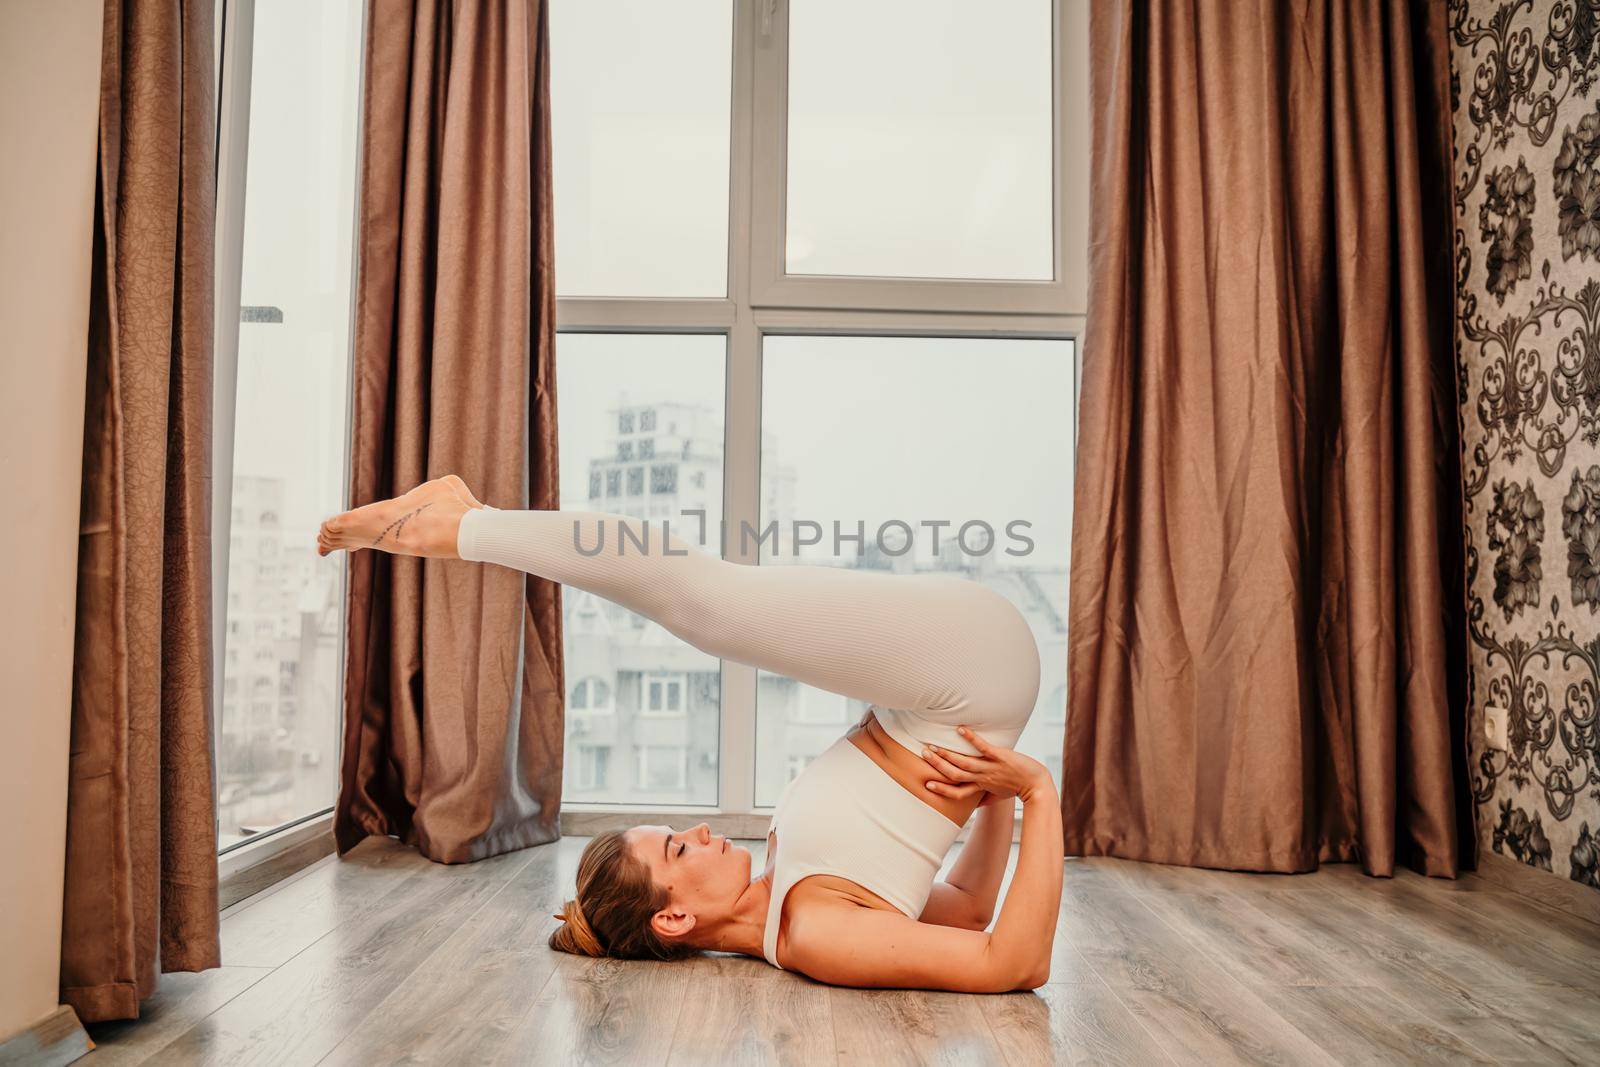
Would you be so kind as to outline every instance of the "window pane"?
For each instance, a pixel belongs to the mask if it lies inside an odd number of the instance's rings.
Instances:
[[[612,512],[649,520],[658,532],[664,519],[685,543],[716,554],[722,513],[725,338],[707,335],[559,334],[557,347],[562,509]],[[716,804],[720,723],[720,661],[688,645],[658,625],[611,602],[570,587],[563,590],[565,676],[569,684],[566,736],[569,752],[590,752],[566,763],[563,800],[631,804]],[[636,461],[620,459],[623,444],[635,445],[646,432],[657,444],[649,479]],[[707,535],[702,545],[699,519],[680,513],[704,509]],[[613,490],[628,474],[626,496]]]
[[[1074,407],[1073,341],[1054,340],[812,337],[770,336],[764,341],[760,529],[777,520],[779,548],[762,559],[765,567],[799,563],[907,572],[940,571],[976,579],[1008,597],[1030,621],[1041,657],[1040,699],[1017,748],[1043,762],[1060,754],[1065,724],[1048,706],[1065,684],[1067,585],[1073,481]],[[865,715],[866,703],[827,694],[763,671],[758,678],[756,795],[758,805],[774,805],[790,777]],[[879,545],[878,530],[891,519],[906,523],[913,533],[909,545],[888,526]],[[793,536],[796,521],[820,523],[822,544],[795,548],[815,533],[806,526]],[[863,524],[865,545],[833,540],[835,525],[846,536]]]
[[[1049,280],[1053,275],[1052,144],[1052,6],[1050,0],[999,0],[984,4],[978,17],[968,0],[807,0],[789,7],[789,77],[786,264],[792,274]]]
[[[343,552],[319,558],[314,541],[321,520],[343,508],[357,104],[362,5],[354,0],[285,0],[257,6],[254,22],[232,491],[224,695],[217,708],[216,738],[219,785],[219,848],[331,806],[335,798],[341,692]]]
[[[554,0],[551,9],[551,79],[557,288],[561,296],[725,296],[728,242],[732,0]]]

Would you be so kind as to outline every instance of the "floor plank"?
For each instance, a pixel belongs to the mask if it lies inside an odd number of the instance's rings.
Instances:
[[[298,1065],[316,1063],[334,1049],[398,986],[522,868],[534,860],[529,849],[470,864],[447,866],[429,863],[421,870],[394,870],[393,887],[365,908],[339,908],[349,917],[162,1050],[163,1062]]]
[[[1307,1036],[1341,1065],[1431,1064],[1458,1063],[1485,1064],[1494,1062],[1447,1027],[1439,1026],[1378,990],[1364,986],[1316,987],[1283,985],[1261,987],[1257,991],[1267,1005]]]
[[[612,1064],[645,1067],[666,1064],[674,1032],[683,1005],[685,985],[673,963],[656,961],[584,960],[564,955],[531,1009],[520,1022],[505,1053],[488,1062],[511,1064]]]
[[[1320,953],[1342,983],[1375,987],[1396,1004],[1409,1025],[1448,1032],[1447,1044],[1460,1043],[1477,1054],[1502,1062],[1553,1062],[1561,1058],[1554,1044],[1512,1027],[1488,1006],[1500,984],[1500,974],[1484,970],[1478,957],[1461,957],[1449,938],[1432,928],[1432,915],[1441,904],[1431,900],[1400,926],[1365,911],[1361,897],[1333,891],[1338,867],[1291,879],[1208,871],[1127,863],[1125,875],[1147,893],[1155,885],[1224,894],[1259,911],[1278,933],[1263,936],[1284,945],[1308,945]],[[1236,967],[1233,972],[1272,1001],[1268,970],[1255,979]],[[1276,1005],[1281,1014],[1294,1016],[1299,1007],[1284,1000]],[[1452,892],[1455,884],[1434,882],[1429,887],[1436,892]],[[1387,1008],[1370,1021],[1375,1029],[1386,1025]],[[1357,886],[1378,881],[1364,878]]]
[[[417,1062],[484,1063],[511,1053],[518,1027],[558,966],[557,956],[547,948],[548,935],[560,923],[553,916],[553,900],[557,890],[556,865],[538,853],[560,847],[555,843],[529,848],[529,861],[350,1031],[322,1063],[326,1065]]]
[[[735,953],[704,953],[680,962],[623,962],[554,953],[546,942],[588,839],[570,837],[480,863],[443,867],[392,841],[370,839],[342,860],[327,860],[223,913],[224,968],[196,975],[168,974],[138,1023],[95,1027],[88,1064],[367,1064],[371,1063],[816,1064],[1294,1063],[1600,1063],[1600,928],[1477,879],[1369,878],[1348,864],[1301,876],[1252,875],[1099,859],[1067,860],[1049,983],[1037,990],[995,995],[834,988]],[[746,843],[760,866],[765,842]]]
[[[1140,898],[1120,890],[1092,888],[1064,889],[1062,905],[1074,945],[1115,994],[1142,1022],[1172,1058],[1184,1062],[1279,1064],[1324,1064],[1334,1062],[1312,1041],[1267,1006],[1262,1000],[1160,919]]]
[[[159,1051],[245,990],[271,973],[271,968],[225,967],[194,973],[177,972],[163,975],[157,993],[141,1005],[141,1018],[133,1021],[89,1025],[87,1029],[96,1047],[81,1063],[93,1067],[129,1067],[151,1061]]]
[[[418,874],[436,866],[413,849],[388,838],[368,838],[342,859],[325,859],[279,890],[247,900],[224,916],[221,930],[223,963],[232,966],[279,966],[335,928],[378,906],[385,896],[403,885],[407,876]]]
[[[1047,1065],[1127,1064],[1152,1065],[1173,1062],[1148,1030],[1106,985],[1096,982],[1049,984],[1034,993],[1015,993],[996,997],[981,1007],[1009,1067],[1043,1067]]]
[[[1431,880],[1404,870],[1394,878],[1367,878],[1346,864],[1329,872],[1328,883],[1354,905],[1394,923],[1425,924],[1430,936],[1446,947],[1454,959],[1467,959],[1492,975],[1486,984],[1497,984],[1492,976],[1511,971],[1526,980],[1551,984],[1575,984],[1592,979],[1595,972],[1596,947],[1581,944],[1556,922],[1529,924],[1514,903],[1508,903],[1498,891],[1457,889],[1444,891],[1427,886]]]
[[[896,1065],[956,1065],[1002,1064],[1006,1061],[984,1015],[992,997],[939,991],[825,987],[833,1016],[839,1064],[872,1067]]]
[[[1191,877],[1191,870],[1154,864],[1124,864],[1124,878],[1135,887],[1145,905],[1238,980],[1247,985],[1325,986],[1350,984],[1357,979],[1339,961],[1293,928],[1275,921],[1246,900],[1213,883]]]
[[[742,1067],[758,1065],[807,1065],[837,1062],[832,1014],[826,986],[798,978],[784,979],[774,968],[761,965],[778,980],[754,982],[742,978],[693,975],[683,981],[684,996],[668,1059],[669,1067]]]

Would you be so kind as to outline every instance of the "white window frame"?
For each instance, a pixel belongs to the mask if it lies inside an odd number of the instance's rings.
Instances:
[[[1053,0],[1055,270],[1051,282],[786,276],[784,270],[783,150],[789,0],[730,0],[733,8],[727,297],[713,298],[561,297],[557,298],[557,329],[564,333],[718,334],[726,339],[723,509],[730,530],[745,522],[759,529],[762,339],[776,334],[1067,339],[1074,341],[1074,386],[1081,380],[1081,338],[1087,305],[1088,148],[1088,0]],[[775,809],[755,803],[757,670],[725,659],[721,665],[718,804],[641,805],[622,802],[564,802],[563,809],[659,822],[659,816],[767,816]],[[756,565],[757,545],[731,537],[727,560]],[[622,498],[600,497],[598,507],[613,511]]]

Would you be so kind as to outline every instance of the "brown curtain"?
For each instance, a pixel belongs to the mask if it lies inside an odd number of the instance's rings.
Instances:
[[[84,441],[60,996],[87,1022],[137,1018],[140,1001],[155,992],[158,972],[199,970],[220,965],[212,738],[211,431],[213,364],[213,215],[215,190],[212,1],[109,0],[104,9],[99,151]]]
[[[422,0],[372,0],[366,29],[351,499],[355,506],[386,498],[447,473],[459,473],[482,501],[504,508],[558,508],[547,12],[542,0],[504,0],[467,4]],[[559,586],[506,568],[361,551],[350,556],[344,742],[335,832],[341,854],[367,835],[397,835],[439,862],[469,861],[558,838],[563,726],[563,663]]]
[[[1074,522],[1063,809],[1067,852],[1223,868],[1303,872],[1326,860],[1359,860],[1370,874],[1391,874],[1397,858],[1430,874],[1453,875],[1472,852],[1464,773],[1464,681],[1459,456],[1452,344],[1448,76],[1443,5],[1421,0],[1204,0],[1182,3],[1094,0],[1090,32],[1093,129],[1091,279]]]

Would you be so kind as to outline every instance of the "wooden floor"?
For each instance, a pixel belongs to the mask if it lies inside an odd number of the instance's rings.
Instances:
[[[1346,865],[1303,876],[1240,875],[1101,860],[1068,862],[1050,984],[1036,991],[984,996],[918,991],[867,991],[828,987],[747,957],[716,955],[671,964],[589,960],[550,952],[544,944],[586,838],[569,839],[463,867],[439,866],[392,842],[370,840],[341,862],[330,858],[223,914],[224,968],[203,974],[170,974],[140,1023],[95,1027],[88,1067],[116,1064],[665,1063],[1041,1064],[1056,1063],[1600,1063],[1600,928],[1478,880],[1370,879]],[[759,871],[765,842],[749,842]]]

